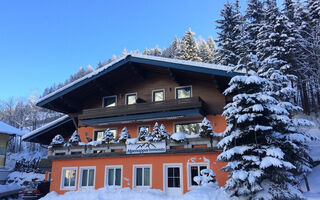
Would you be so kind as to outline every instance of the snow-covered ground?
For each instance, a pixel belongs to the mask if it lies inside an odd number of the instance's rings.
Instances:
[[[42,200],[72,200],[76,199],[95,200],[127,200],[128,198],[131,200],[191,200],[226,200],[228,199],[221,189],[217,190],[211,187],[201,187],[185,194],[186,195],[174,196],[168,196],[162,191],[157,189],[141,190],[133,190],[129,188],[119,189],[108,189],[102,188],[97,190],[93,190],[89,192],[85,190],[86,191],[76,191],[68,192],[63,195],[59,195],[54,192],[52,192],[45,196]]]
[[[27,173],[25,172],[21,172],[15,171],[11,173],[8,176],[7,184],[11,185],[12,184],[21,185],[19,186],[24,186],[28,185],[28,183],[36,181],[43,181],[45,177],[45,174],[40,174],[32,172]]]
[[[314,170],[308,175],[308,180],[310,188],[310,191],[303,194],[309,199],[307,200],[320,200],[320,165],[319,165],[312,169]],[[306,191],[305,186],[305,185],[303,185],[303,187]]]

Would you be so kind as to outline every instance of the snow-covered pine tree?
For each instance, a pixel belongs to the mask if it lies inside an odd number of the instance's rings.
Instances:
[[[226,118],[228,125],[223,135],[224,137],[217,145],[223,148],[223,152],[219,155],[218,159],[229,163],[223,169],[230,173],[230,177],[225,186],[225,190],[232,196],[243,197],[246,199],[301,199],[303,195],[292,185],[293,175],[290,170],[295,169],[294,165],[286,160],[286,156],[280,146],[269,141],[274,140],[277,133],[273,131],[274,121],[283,120],[287,119],[287,111],[279,106],[279,102],[264,90],[272,85],[268,79],[260,77],[256,72],[260,64],[256,56],[249,54],[245,60],[248,61],[246,65],[247,74],[243,76],[236,76],[231,79],[229,88],[224,93],[234,95],[233,102],[227,104],[223,113]]]
[[[162,139],[168,139],[169,136],[164,125],[165,124],[161,124],[159,130],[160,134]]]
[[[202,62],[208,63],[212,63],[213,59],[214,51],[212,51],[206,41],[204,40],[200,37],[199,38],[198,43],[199,49],[198,56],[201,58]]]
[[[124,142],[129,138],[130,138],[130,136],[129,132],[126,127],[124,127],[121,132],[120,135],[119,141]]]
[[[211,185],[218,187],[217,183],[216,182],[216,175],[213,170],[209,169],[203,169],[200,171],[200,175],[194,177],[194,181],[199,185],[201,186],[205,186],[209,184],[213,184]]]
[[[194,37],[194,33],[190,30],[192,29],[190,27],[189,30],[186,32],[181,41],[181,56],[178,58],[185,60],[197,61],[201,61],[201,59],[198,55],[198,51],[199,51],[196,40]]]
[[[52,139],[52,143],[51,141],[50,146],[61,145],[63,145],[65,142],[64,138],[59,134],[58,134]]]
[[[236,1],[236,4],[226,3],[223,8],[220,12],[222,19],[216,21],[218,24],[217,29],[220,29],[217,40],[219,48],[216,51],[214,62],[225,65],[234,66],[238,64],[239,58],[239,48],[244,48],[239,46],[239,42],[241,41],[239,37],[243,21],[243,19],[240,13],[238,1]]]
[[[205,117],[204,118],[202,121],[199,131],[199,135],[202,137],[206,137],[208,138],[216,136],[216,134],[213,130],[213,128],[210,121]]]
[[[109,128],[107,128],[104,133],[102,141],[106,143],[110,143],[114,138],[114,136],[112,132],[111,132]]]
[[[140,141],[144,141],[148,138],[149,138],[151,134],[145,127],[141,127],[139,130],[138,139]]]
[[[174,58],[179,58],[181,55],[181,43],[179,39],[175,36],[173,41],[168,48],[165,48],[162,53],[163,57]]]
[[[74,132],[70,138],[68,142],[72,145],[78,145],[81,140],[79,135],[77,131],[74,131]]]
[[[217,50],[216,44],[211,35],[208,39],[207,43],[210,49],[213,53],[214,55],[216,52],[216,48]]]
[[[151,134],[151,138],[148,140],[157,141],[161,141],[162,139],[162,135],[160,131],[159,126],[157,122],[156,121],[153,128],[153,132]]]
[[[261,26],[261,24],[264,18],[265,13],[263,7],[263,2],[260,0],[249,0],[247,6],[246,12],[245,13],[245,17],[247,21],[247,25],[245,27],[245,31],[248,36],[246,41],[248,46],[245,48],[247,48],[249,53],[251,53],[255,55],[257,54],[256,43],[259,30]]]

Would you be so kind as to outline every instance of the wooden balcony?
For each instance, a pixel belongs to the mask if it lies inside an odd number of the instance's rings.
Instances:
[[[131,105],[121,105],[113,107],[102,108],[88,109],[84,110],[78,117],[79,120],[91,119],[111,117],[140,114],[160,112],[173,111],[191,109],[200,109],[205,112],[205,104],[203,100],[199,97],[191,97],[193,98],[179,99],[173,99],[160,102],[153,102],[139,103]]]

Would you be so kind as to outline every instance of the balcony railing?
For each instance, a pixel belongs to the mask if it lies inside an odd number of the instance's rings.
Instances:
[[[101,144],[96,146],[87,144],[88,145],[64,146],[55,146],[49,149],[48,156],[72,156],[81,157],[92,156],[96,154],[110,156],[115,156],[127,153],[126,152],[126,143],[111,143],[109,144]],[[166,141],[166,153],[173,153],[176,151],[190,151],[192,152],[197,150],[202,151],[200,150],[208,151],[206,150],[215,151],[219,151],[217,144],[221,138],[220,137],[216,137],[211,140],[207,138],[202,138],[190,138],[185,141],[181,143],[177,143],[173,141],[169,140]]]
[[[200,97],[193,97],[191,98],[166,100],[161,102],[153,102],[139,103],[131,105],[121,105],[113,107],[100,108],[90,109],[83,110],[82,114],[78,115],[79,120],[99,118],[107,117],[111,117],[136,114],[141,114],[157,112],[171,111],[187,109],[193,109],[197,108],[201,109],[205,109],[205,104]]]

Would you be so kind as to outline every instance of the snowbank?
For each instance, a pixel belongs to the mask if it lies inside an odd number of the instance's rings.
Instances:
[[[22,188],[18,185],[14,184],[11,185],[0,185],[0,193],[3,192],[14,190]]]
[[[89,192],[87,191],[74,191],[68,192],[63,195],[59,195],[55,192],[52,192],[41,199],[44,200],[72,200],[76,199],[97,200],[127,200],[128,198],[131,200],[191,200],[226,200],[228,199],[224,193],[220,189],[216,190],[211,187],[199,187],[199,188],[185,194],[186,195],[174,196],[168,196],[162,191],[157,189],[141,190],[131,190],[130,188],[118,189],[120,190],[102,188],[97,190],[93,190]]]
[[[30,172],[30,173],[14,171],[8,175],[8,178],[7,183],[10,185],[16,185],[25,186],[29,184],[30,182],[39,181],[43,181],[45,178],[45,174],[41,174]]]
[[[312,171],[308,176],[308,180],[310,188],[310,191],[303,194],[307,197],[308,200],[310,199],[311,200],[315,199],[320,200],[320,165],[314,167]],[[307,191],[306,187],[304,181],[302,187],[304,191]]]

